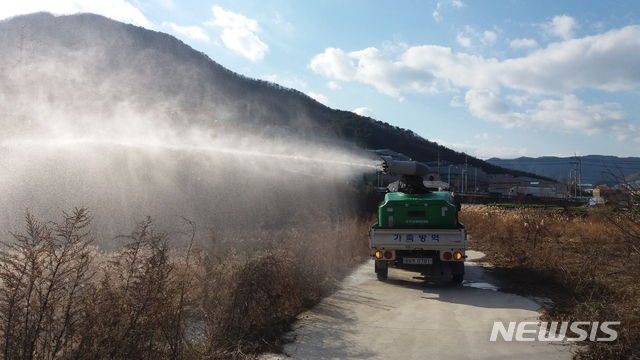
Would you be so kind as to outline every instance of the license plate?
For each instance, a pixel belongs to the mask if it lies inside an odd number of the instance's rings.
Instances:
[[[434,259],[430,258],[404,258],[403,261],[404,264],[417,265],[431,265]]]

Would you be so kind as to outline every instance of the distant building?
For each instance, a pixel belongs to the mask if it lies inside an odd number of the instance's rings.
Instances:
[[[518,186],[528,187],[531,186],[531,182],[523,178],[516,178],[512,176],[506,175],[502,175],[492,179],[489,183],[489,187],[488,191],[493,194],[508,195],[511,188]]]
[[[595,188],[597,189],[593,189],[593,196],[596,197],[608,198],[619,195],[622,193],[622,189],[610,188]]]

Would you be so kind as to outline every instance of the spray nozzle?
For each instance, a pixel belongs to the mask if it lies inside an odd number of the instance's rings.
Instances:
[[[428,166],[425,164],[414,161],[398,161],[389,156],[380,156],[382,162],[381,166],[384,174],[399,174],[403,175],[424,176],[428,175],[430,170]]]

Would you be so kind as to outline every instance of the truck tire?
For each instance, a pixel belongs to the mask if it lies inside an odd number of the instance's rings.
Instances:
[[[386,268],[386,269],[378,271],[376,274],[377,276],[377,280],[382,281],[386,281],[388,278],[388,268]]]
[[[387,280],[388,276],[388,264],[386,261],[382,261],[376,260],[375,263],[375,270],[377,277],[378,281],[383,281]]]
[[[464,275],[462,274],[456,274],[452,275],[452,282],[456,284],[461,284],[463,281]]]

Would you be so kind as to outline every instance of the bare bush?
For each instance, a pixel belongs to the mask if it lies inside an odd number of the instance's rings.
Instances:
[[[336,288],[350,267],[367,258],[366,223],[355,220],[320,220],[310,216],[299,219],[304,226],[281,230],[253,230],[230,239],[222,237],[209,248],[195,244],[195,225],[187,222],[189,230],[175,235],[187,238],[185,250],[171,249],[171,242],[185,243],[184,238],[177,241],[166,233],[158,233],[152,218],[141,221],[126,239],[128,243],[118,251],[102,255],[93,247],[89,229],[90,219],[85,208],[64,215],[62,223],[43,224],[27,213],[25,234],[13,234],[12,241],[4,241],[0,253],[0,339],[4,359],[136,358],[137,359],[244,358],[263,349],[277,347],[279,338],[289,327],[296,315]],[[241,252],[238,245],[246,247]]]
[[[506,289],[517,293],[548,297],[554,301],[553,305],[544,309],[542,318],[546,321],[621,321],[618,339],[613,342],[585,342],[586,347],[581,349],[575,356],[582,359],[623,359],[640,357],[640,315],[637,311],[637,299],[640,294],[640,254],[637,249],[629,246],[627,234],[609,222],[616,209],[604,208],[589,212],[558,209],[503,209],[485,206],[463,207],[460,218],[468,226],[471,247],[486,252],[488,261],[494,264],[508,282]]]
[[[90,347],[102,357],[117,358],[177,358],[183,351],[186,328],[184,313],[188,303],[185,299],[190,278],[180,271],[181,266],[170,258],[168,239],[165,233],[155,234],[151,218],[139,223],[134,231],[127,238],[131,241],[122,250],[108,256],[104,263],[99,283],[99,290],[93,315],[93,337],[86,341],[91,343]],[[181,267],[188,267],[185,262]],[[188,261],[188,256],[183,261]]]
[[[86,209],[77,209],[71,214],[66,214],[62,223],[54,224],[50,227],[37,221],[33,216],[27,213],[25,234],[13,234],[14,241],[8,242],[2,241],[3,248],[0,252],[0,279],[2,283],[0,290],[0,331],[2,335],[2,350],[5,359],[60,358],[73,357],[77,354],[76,347],[77,343],[83,336],[82,324],[88,305],[88,300],[93,292],[93,286],[90,282],[93,273],[89,271],[94,255],[87,227],[90,221]]]
[[[297,314],[315,304],[322,298],[338,288],[340,281],[354,265],[368,258],[367,222],[348,220],[335,223],[300,214],[299,222],[302,226],[271,232],[258,231],[244,236],[249,242],[261,244],[261,249],[251,255],[237,252],[219,236],[215,238],[214,251],[201,254],[203,274],[211,274],[203,277],[203,311],[209,342],[207,352],[217,355],[235,353],[254,353],[262,349],[277,347],[279,343],[277,338],[287,330]]]
[[[619,171],[619,177],[610,171],[608,175],[612,181],[620,185],[620,192],[614,196],[610,196],[607,201],[608,205],[611,210],[603,213],[608,221],[624,234],[627,244],[636,252],[640,252],[640,186],[638,182],[630,183]]]

